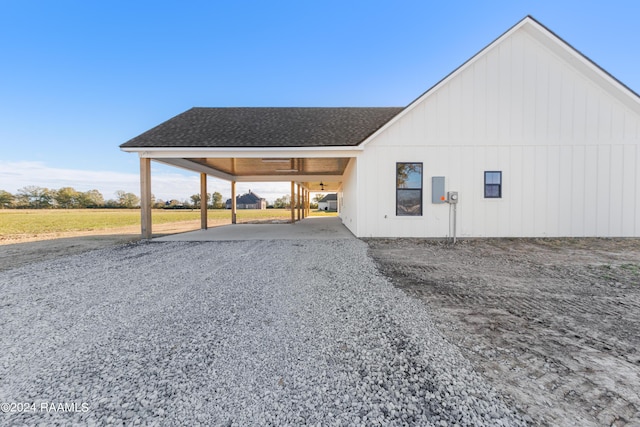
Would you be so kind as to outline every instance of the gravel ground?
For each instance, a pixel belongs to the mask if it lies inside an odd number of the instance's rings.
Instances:
[[[0,414],[0,425],[58,424],[259,425],[526,425],[522,417],[500,397],[459,352],[435,328],[424,304],[393,287],[377,270],[362,241],[353,239],[336,241],[258,241],[190,243],[138,243],[83,253],[0,272],[0,400],[4,414]]]

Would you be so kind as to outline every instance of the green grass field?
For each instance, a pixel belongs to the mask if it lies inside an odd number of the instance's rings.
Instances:
[[[56,209],[48,210],[0,210],[0,236],[23,235],[33,235],[49,233],[100,230],[139,225],[140,221],[140,210],[136,209],[72,209],[68,210]],[[199,220],[200,216],[199,210],[165,210],[161,209],[152,211],[152,224],[161,224]],[[239,222],[259,220],[280,219],[285,220],[290,218],[290,211],[283,209],[269,209],[265,210],[238,210],[237,218]],[[208,210],[208,220],[217,221],[230,220],[231,214],[229,210]],[[312,211],[312,216],[335,216],[335,213],[316,212]]]

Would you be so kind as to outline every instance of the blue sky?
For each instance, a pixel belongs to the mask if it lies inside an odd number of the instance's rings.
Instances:
[[[0,0],[0,188],[12,192],[28,184],[52,188],[71,186],[83,191],[96,188],[110,199],[118,189],[138,193],[138,156],[119,151],[119,144],[192,107],[265,106],[405,106],[528,14],[542,23],[636,92],[640,92],[640,1],[566,1],[562,0],[454,1],[299,0],[295,1],[90,1]],[[158,198],[183,200],[198,192],[198,175],[154,164],[152,171],[153,191]],[[288,184],[239,184],[239,191],[250,189],[270,200],[288,192]],[[211,179],[210,190],[230,194],[228,183]]]

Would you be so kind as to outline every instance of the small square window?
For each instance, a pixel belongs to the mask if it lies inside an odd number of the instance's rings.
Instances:
[[[484,180],[484,198],[502,198],[502,171],[485,171]]]

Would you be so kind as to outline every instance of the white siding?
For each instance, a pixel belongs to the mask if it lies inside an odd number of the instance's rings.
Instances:
[[[358,205],[360,201],[358,196],[359,192],[358,188],[357,169],[357,158],[351,158],[344,172],[342,186],[338,194],[339,215],[341,218],[343,223],[354,235],[358,236]]]
[[[355,234],[362,237],[375,236],[445,237],[449,232],[449,205],[431,203],[431,176],[446,176],[446,189],[460,191],[458,211],[458,237],[505,236],[547,237],[558,236],[640,236],[640,110],[634,110],[622,88],[616,86],[618,93],[566,60],[551,38],[546,42],[525,27],[514,32],[481,54],[403,113],[399,118],[368,142],[358,161],[358,225]],[[396,217],[395,212],[395,162],[423,162],[423,217]],[[503,171],[502,199],[484,199],[484,171]]]

